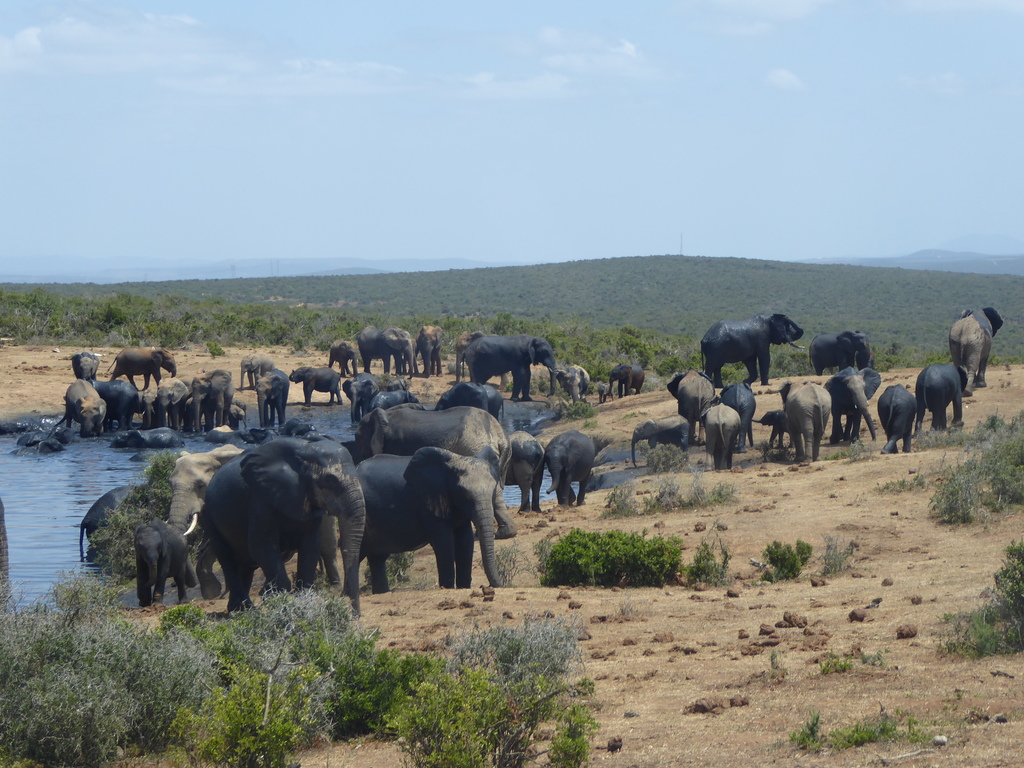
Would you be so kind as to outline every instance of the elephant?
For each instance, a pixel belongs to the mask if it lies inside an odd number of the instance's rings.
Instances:
[[[178,378],[172,377],[163,380],[158,386],[155,408],[156,424],[160,427],[167,427],[181,431],[186,413],[191,390],[188,384]]]
[[[779,450],[784,449],[783,438],[787,431],[787,419],[785,410],[773,410],[764,414],[758,423],[772,427],[772,431],[768,441],[768,448],[771,449],[774,442]]]
[[[407,379],[401,376],[395,375],[386,374],[376,377],[379,383],[380,391],[392,392],[399,391],[409,391],[409,383]]]
[[[497,473],[496,456],[491,448],[484,448],[478,456],[468,457],[441,448],[428,446],[417,449],[411,456],[380,454],[360,463],[355,470],[366,502],[366,523],[360,555],[368,560],[372,590],[375,594],[390,591],[385,566],[388,555],[413,550],[429,544],[434,551],[440,589],[470,589],[475,529],[479,541],[484,570],[491,587],[502,587],[494,549],[496,501],[503,507]]]
[[[609,389],[608,396],[611,397],[617,382],[619,399],[632,393],[639,394],[645,381],[645,373],[642,367],[636,364],[623,363],[612,368],[609,379]]]
[[[140,392],[130,383],[126,381],[96,381],[93,385],[100,396],[106,404],[105,430],[109,432],[132,429],[134,415],[140,410]]]
[[[690,431],[686,419],[681,416],[677,415],[654,419],[648,419],[638,424],[633,431],[631,443],[631,455],[633,466],[636,467],[636,444],[643,440],[647,440],[649,448],[653,448],[659,445],[677,445],[684,453],[688,452]]]
[[[811,449],[811,462],[819,459],[820,444],[826,430],[831,413],[831,396],[823,386],[810,382],[795,383],[787,381],[782,386],[779,391],[787,419],[787,426],[797,462],[804,462],[807,458],[807,450]]]
[[[868,402],[881,384],[881,376],[871,368],[857,369],[848,367],[841,370],[824,384],[831,397],[832,434],[829,441],[834,444],[844,440],[859,440],[861,417],[866,421],[872,440],[876,439],[875,426],[868,407]],[[846,417],[845,430],[842,417]]]
[[[424,325],[420,329],[415,340],[415,352],[413,358],[413,373],[417,373],[417,355],[423,359],[423,376],[428,378],[432,375],[442,376],[441,349],[444,338],[444,330],[438,326],[428,326]]]
[[[760,372],[761,385],[767,385],[770,365],[770,345],[789,344],[798,349],[803,349],[794,343],[803,336],[803,330],[785,315],[777,314],[762,314],[740,321],[720,321],[711,326],[702,339],[700,344],[705,373],[712,378],[716,388],[723,387],[721,369],[725,364],[741,362],[747,367],[748,376],[745,380],[747,384],[755,383]]]
[[[228,611],[251,606],[250,593],[255,568],[261,567],[265,578],[264,592],[272,590],[287,591],[292,587],[284,566],[293,551],[298,553],[295,587],[302,588],[312,586],[321,552],[325,516],[337,517],[341,537],[335,548],[341,548],[344,574],[344,590],[357,614],[359,610],[358,562],[366,519],[364,497],[347,449],[330,440],[311,442],[296,438],[278,438],[246,452],[239,460],[229,462],[216,471],[208,485],[202,513],[204,536],[221,566],[229,592]]]
[[[155,518],[148,523],[141,524],[134,530],[134,543],[137,571],[136,578],[139,607],[147,607],[155,603],[162,603],[167,577],[173,578],[177,591],[179,604],[187,601],[187,588],[196,586],[198,582],[195,570],[189,558],[188,546],[183,535],[169,526],[162,520]]]
[[[543,476],[545,449],[535,437],[524,431],[516,431],[509,436],[511,455],[505,477],[505,484],[517,485],[521,492],[520,512],[532,511],[540,513],[540,493]]]
[[[223,369],[201,373],[193,378],[191,386],[191,401],[190,405],[191,425],[194,431],[199,431],[205,427],[206,433],[215,428],[227,425],[229,412],[234,398],[234,387],[230,372]]]
[[[521,401],[530,401],[531,365],[543,365],[549,369],[550,379],[548,393],[554,394],[556,363],[552,347],[546,339],[525,334],[508,336],[484,336],[471,343],[464,354],[473,383],[486,384],[490,378],[511,371],[513,381],[511,401]]]
[[[310,406],[313,391],[329,393],[329,401],[327,405],[342,404],[340,384],[341,374],[326,366],[317,368],[304,366],[293,370],[287,377],[292,382],[302,384],[304,397],[304,406]]]
[[[140,375],[144,377],[144,389],[149,387],[151,376],[158,386],[161,379],[161,369],[166,370],[172,377],[177,375],[176,363],[170,351],[161,347],[123,348],[117,355],[108,370],[111,382],[120,376],[126,376],[131,384],[135,387],[134,375]]]
[[[880,395],[877,405],[879,422],[886,435],[887,441],[881,452],[885,454],[898,453],[897,442],[902,440],[904,453],[911,453],[912,438],[917,408],[916,398],[902,384],[891,385]]]
[[[874,358],[867,335],[859,330],[847,330],[837,334],[829,333],[817,334],[812,340],[808,349],[810,363],[817,376],[822,374],[824,369],[834,367],[840,370],[850,367],[861,369],[873,367]]]
[[[963,422],[962,403],[962,393],[967,388],[968,374],[966,368],[949,364],[932,364],[925,367],[917,377],[915,388],[917,411],[915,433],[920,432],[926,411],[930,411],[932,415],[931,430],[943,430],[947,428],[946,408],[952,403],[953,409],[952,427],[961,426]]]
[[[593,440],[585,434],[577,430],[569,430],[553,437],[545,449],[544,461],[551,478],[551,486],[547,493],[555,492],[559,506],[582,506],[585,502],[586,489],[591,477],[596,455],[596,450]],[[579,490],[575,494],[570,483],[577,482]]]
[[[244,452],[241,448],[231,445],[222,445],[208,451],[197,453],[181,451],[169,479],[171,498],[167,524],[183,534],[197,522],[203,507],[208,485],[216,471],[225,464],[237,458]],[[204,593],[204,598],[210,596]]]
[[[735,451],[739,453],[745,453],[748,440],[751,447],[754,445],[752,427],[753,418],[756,408],[756,400],[749,384],[744,383],[730,385],[724,388],[720,394],[721,402],[735,409],[741,418],[741,426]]]
[[[611,392],[610,386],[603,382],[597,383],[597,391],[599,404],[604,404],[610,396]]]
[[[717,403],[709,408],[701,418],[706,438],[705,446],[707,454],[712,461],[715,471],[732,469],[733,455],[738,438],[743,440],[741,416],[734,408],[723,403]]]
[[[65,400],[65,415],[54,427],[54,431],[63,424],[69,428],[73,421],[80,424],[80,436],[85,437],[99,436],[103,433],[106,417],[107,407],[105,402],[91,383],[83,379],[77,379],[66,389]]]
[[[350,415],[352,423],[358,423],[363,416],[370,411],[370,404],[373,398],[379,391],[379,384],[378,377],[369,373],[360,373],[343,383],[342,387],[345,394],[349,399],[351,403]]]
[[[689,438],[692,445],[702,443],[704,430],[702,419],[703,415],[711,406],[715,393],[714,387],[709,377],[701,371],[689,370],[685,374],[675,373],[667,385],[668,392],[678,400],[677,409],[678,414],[686,419],[689,427]]]
[[[2,500],[0,500],[0,596],[10,594],[9,571],[9,556],[8,539],[5,518],[5,508]]]
[[[137,412],[141,415],[141,428],[145,430],[155,429],[158,425],[156,415],[157,388],[146,389],[139,392],[139,408]]]
[[[556,371],[556,380],[571,398],[573,403],[581,401],[586,402],[586,396],[589,390],[590,377],[587,371],[580,366],[570,365],[565,368]]]
[[[459,382],[454,385],[439,398],[435,406],[435,410],[439,411],[459,406],[475,407],[486,411],[497,420],[502,417],[504,409],[504,399],[501,393],[493,386],[468,382]]]
[[[91,382],[95,381],[101,356],[87,351],[80,351],[71,357],[73,371],[75,378],[87,380]]]
[[[157,428],[150,430],[142,431],[134,429],[119,433],[111,442],[111,447],[117,449],[127,448],[138,451],[146,449],[165,450],[180,448],[185,444],[180,433],[170,428]]]
[[[414,354],[413,340],[410,334],[403,329],[392,327],[381,330],[373,326],[367,326],[356,336],[365,374],[370,372],[370,364],[373,359],[381,359],[384,373],[389,373],[392,357],[395,362],[395,374],[411,374]]]
[[[257,397],[259,420],[259,427],[264,428],[274,427],[275,423],[280,426],[286,422],[286,409],[290,387],[289,378],[282,370],[276,368],[260,377],[255,385]]]
[[[953,366],[963,366],[967,371],[967,384],[962,392],[966,396],[972,396],[974,388],[983,388],[987,386],[985,377],[992,339],[1005,322],[993,307],[987,307],[983,309],[965,309],[952,327],[949,334],[949,345]]]
[[[378,392],[371,400],[369,406],[369,411],[377,408],[388,409],[400,405],[419,405],[420,401],[413,393],[405,390],[397,390],[399,391]]]
[[[328,367],[332,369],[335,362],[339,364],[340,375],[343,377],[355,376],[357,372],[357,347],[351,342],[339,339],[332,342],[329,352],[329,360]],[[348,372],[351,367],[351,374]]]
[[[245,429],[247,426],[247,413],[245,404],[238,401],[233,401],[228,412],[228,427],[233,430]]]
[[[246,390],[246,382],[250,390],[255,389],[258,380],[275,369],[273,358],[267,355],[256,353],[250,353],[243,357],[240,364],[240,377],[238,391]]]
[[[133,488],[130,484],[113,488],[102,495],[92,504],[83,517],[79,525],[80,529],[80,559],[85,562],[86,556],[84,542],[99,528],[105,525],[109,516]]]
[[[465,332],[460,335],[456,341],[456,356],[455,379],[456,383],[461,382],[463,377],[465,364],[465,353],[469,346],[476,340],[485,336],[484,332],[477,331],[475,332]]]

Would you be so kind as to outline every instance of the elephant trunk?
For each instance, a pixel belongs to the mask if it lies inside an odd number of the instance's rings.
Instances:
[[[552,366],[553,367],[549,367],[549,387],[548,392],[549,396],[553,396],[557,390],[555,389],[556,383],[556,368]]]
[[[203,500],[196,492],[192,483],[182,484],[176,484],[172,482],[172,497],[167,522],[172,529],[184,535],[190,527],[190,523],[197,518],[202,508]]]
[[[480,546],[481,555],[484,571],[489,583],[493,587],[502,587],[503,583],[498,570],[494,542],[495,538],[494,521],[495,510],[492,502],[488,499],[480,498],[475,505],[473,520]]]
[[[259,424],[262,429],[270,426],[268,417],[268,392],[264,389],[260,388],[257,396],[258,404],[258,410]],[[260,385],[262,388],[262,383]]]
[[[872,440],[876,440],[876,432],[874,422],[871,415],[865,395],[863,391],[859,391],[855,393],[855,398],[857,409],[867,424]],[[856,436],[851,436],[852,439]]]
[[[515,537],[518,532],[518,527],[514,520],[508,513],[504,500],[502,489],[500,485],[496,485],[493,494],[493,503],[494,517],[497,522],[497,527],[494,535],[495,539],[503,539]]]
[[[360,551],[366,523],[366,512],[364,495],[358,479],[350,475],[342,474],[340,468],[337,476],[339,486],[334,493],[328,513],[336,516],[338,520],[339,536],[339,548],[341,553],[344,575],[344,590],[351,602],[354,613],[358,615],[360,611],[359,578]]]

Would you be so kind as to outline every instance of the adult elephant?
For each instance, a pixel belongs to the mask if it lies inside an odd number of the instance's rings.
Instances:
[[[826,368],[836,367],[838,371],[850,367],[861,369],[873,366],[873,356],[867,334],[857,330],[846,330],[837,334],[831,333],[818,334],[812,340],[808,349],[810,363],[816,374],[821,375]]]
[[[633,394],[640,394],[645,380],[645,373],[642,367],[637,364],[624,363],[614,367],[610,374],[608,395],[611,399],[617,384],[619,398]]]
[[[868,402],[881,384],[881,376],[871,368],[858,369],[848,367],[841,370],[824,384],[831,397],[831,407],[832,429],[830,440],[832,444],[847,440],[853,441],[859,439],[861,418],[867,423],[872,440],[876,439],[875,426],[868,406]]]
[[[286,409],[290,387],[289,377],[281,369],[274,369],[261,376],[255,384],[259,417],[259,424],[261,428],[269,428],[274,426],[275,422],[279,426],[286,422]]]
[[[585,502],[586,489],[591,477],[596,454],[596,449],[592,439],[587,435],[577,430],[569,430],[553,437],[545,449],[545,464],[551,477],[551,486],[547,491],[555,493],[559,506],[582,506]],[[578,483],[578,492],[573,493],[572,482]]]
[[[409,332],[399,328],[391,327],[382,330],[368,325],[356,338],[365,373],[370,373],[370,364],[373,359],[381,359],[384,373],[390,373],[391,359],[395,361],[395,373],[401,375],[410,375],[414,353],[413,340]]]
[[[435,406],[435,410],[439,411],[461,406],[480,408],[486,411],[496,419],[500,419],[504,409],[504,399],[499,391],[490,385],[467,382],[458,382],[447,391],[441,395]]]
[[[158,386],[161,379],[161,370],[166,370],[172,377],[177,375],[176,363],[172,354],[166,348],[158,347],[136,347],[122,349],[117,355],[108,370],[111,382],[120,376],[126,376],[134,387],[134,375],[142,375],[144,379],[144,388],[148,388],[151,376]]]
[[[240,363],[240,370],[239,391],[245,389],[247,383],[250,390],[255,388],[258,381],[261,377],[273,371],[275,367],[273,359],[268,355],[256,353],[251,353],[244,356]]]
[[[520,430],[509,436],[511,455],[505,477],[505,485],[517,485],[521,492],[520,512],[532,511],[541,513],[540,494],[543,476],[545,449],[533,435]]]
[[[797,383],[785,382],[779,390],[787,420],[787,426],[797,462],[807,461],[807,450],[811,450],[811,461],[815,461],[819,458],[820,444],[826,430],[831,413],[831,396],[823,386],[810,382]]]
[[[374,396],[380,391],[378,377],[369,373],[360,373],[343,383],[342,389],[351,402],[350,416],[352,423],[358,423],[361,418],[371,410],[370,405]]]
[[[487,335],[483,332],[479,331],[473,332],[465,332],[460,335],[456,341],[456,358],[455,379],[456,383],[461,382],[464,374],[465,362],[465,354],[467,349],[474,341]]]
[[[770,362],[770,345],[787,344],[802,349],[794,343],[802,337],[804,331],[784,314],[760,314],[744,320],[736,321],[723,320],[712,325],[701,340],[701,355],[704,362],[704,371],[713,381],[716,388],[723,387],[721,372],[722,367],[727,364],[741,362],[746,366],[748,373],[747,383],[754,383],[760,374],[761,385],[768,385]]]
[[[93,385],[84,379],[76,379],[67,389],[65,395],[65,413],[63,419],[54,426],[54,431],[63,424],[70,429],[72,422],[80,423],[80,436],[85,437],[100,436],[103,432],[107,409],[106,404]]]
[[[227,425],[229,414],[234,397],[234,386],[230,372],[223,369],[216,369],[211,371],[201,373],[193,378],[191,385],[191,398],[190,407],[192,428],[196,431],[204,430],[208,432],[215,428]]]
[[[141,524],[135,528],[133,540],[136,557],[137,575],[137,596],[140,607],[147,607],[155,603],[162,604],[167,577],[173,578],[176,587],[179,604],[187,601],[187,588],[194,587],[198,584],[196,573],[189,557],[188,545],[183,535],[169,526],[162,520],[155,518],[148,523]]]
[[[943,430],[947,428],[947,420],[946,409],[951,403],[953,407],[953,427],[961,426],[963,421],[962,402],[962,392],[967,389],[968,371],[962,366],[955,366],[948,364],[932,364],[925,367],[918,376],[915,387],[917,410],[915,432],[920,432],[926,411],[932,413],[931,430]]]
[[[654,419],[648,419],[638,424],[633,431],[631,443],[631,455],[633,466],[636,466],[636,446],[638,442],[645,440],[652,449],[658,445],[674,445],[678,447],[686,454],[688,450],[690,430],[687,420],[681,416],[677,415]]]
[[[967,372],[967,382],[963,394],[971,397],[975,388],[983,388],[987,386],[985,377],[992,340],[1003,324],[1003,320],[997,311],[991,307],[981,309],[965,310],[951,328],[949,336],[949,345],[953,366],[963,366]]]
[[[432,375],[442,376],[441,351],[445,333],[440,326],[428,326],[424,325],[420,329],[415,340],[415,352],[413,358],[413,373],[417,373],[417,355],[423,360],[423,375],[428,378]]]
[[[87,351],[80,351],[71,357],[72,368],[75,378],[91,381],[95,381],[99,363],[100,356]]]
[[[437,566],[439,586],[444,589],[469,589],[471,584],[474,537],[479,539],[484,571],[492,587],[502,586],[495,555],[495,499],[501,499],[495,453],[487,447],[478,457],[466,457],[438,447],[422,447],[409,456],[381,454],[359,463],[356,472],[366,502],[366,525],[359,556],[368,560],[372,590],[374,594],[390,591],[385,568],[387,557],[395,553],[409,551],[428,545],[433,549]]]
[[[334,341],[330,346],[328,367],[332,368],[336,361],[339,365],[339,369],[341,376],[346,377],[350,376],[355,376],[357,372],[357,349],[355,345],[348,341],[339,339]]]
[[[297,553],[296,588],[312,587],[320,555],[324,516],[332,516],[338,519],[346,592],[356,613],[359,609],[358,564],[366,517],[363,494],[347,451],[341,445],[329,440],[310,442],[296,438],[278,438],[247,452],[237,461],[229,462],[215,473],[207,488],[202,517],[204,532],[222,569],[229,593],[228,610],[232,611],[252,605],[249,595],[256,567],[262,568],[265,579],[264,590],[288,591],[292,586],[284,567],[292,553]]]
[[[173,377],[165,379],[158,385],[155,409],[156,423],[158,427],[167,427],[177,430],[182,430],[191,390],[188,384],[177,378]]]
[[[340,389],[341,374],[328,367],[316,367],[304,366],[294,370],[287,376],[291,382],[302,384],[305,406],[310,406],[313,391],[330,394],[328,405],[342,404],[341,387]]]
[[[9,578],[9,557],[8,540],[5,519],[5,509],[2,500],[0,500],[0,596],[5,596],[10,594]]]
[[[106,405],[105,431],[111,432],[132,429],[134,415],[140,410],[141,400],[139,391],[129,381],[97,381],[92,384]]]
[[[419,406],[421,401],[412,393],[406,390],[398,390],[396,391],[380,392],[373,396],[369,404],[369,410],[380,408],[386,410],[401,405],[412,405]]]
[[[484,336],[471,343],[466,351],[466,359],[472,382],[485,385],[490,378],[511,371],[513,382],[511,401],[530,401],[531,365],[542,365],[548,368],[550,377],[548,393],[554,394],[556,363],[552,347],[546,339],[525,334],[508,336]]]
[[[732,468],[733,455],[738,438],[742,438],[740,414],[733,408],[721,402],[710,407],[701,419],[706,437],[705,447],[708,456],[713,462],[714,470],[727,470]]]
[[[184,442],[180,433],[169,428],[157,428],[145,431],[134,429],[118,433],[111,442],[111,448],[118,449],[126,448],[137,451],[146,449],[167,450],[183,447]]]
[[[917,408],[916,398],[902,384],[891,385],[880,395],[877,405],[880,424],[886,435],[887,441],[882,450],[883,455],[898,452],[897,443],[902,439],[903,453],[910,453],[912,448],[912,438]]]
[[[92,504],[83,517],[79,525],[80,529],[80,559],[84,562],[86,558],[85,540],[90,538],[95,531],[106,524],[109,516],[133,488],[130,484],[113,488],[102,495]]]
[[[582,366],[570,365],[556,371],[556,380],[563,389],[571,398],[573,403],[581,401],[586,402],[586,397],[589,391],[590,379],[589,373]]]
[[[723,389],[720,396],[722,403],[731,407],[740,415],[741,423],[735,451],[739,453],[745,453],[747,442],[752,448],[754,444],[752,429],[753,418],[756,410],[756,400],[749,384],[745,383],[731,384]]]
[[[703,425],[702,418],[705,412],[710,408],[715,395],[715,390],[710,378],[701,371],[690,370],[685,373],[675,373],[667,385],[668,392],[677,400],[677,413],[687,420],[690,444],[700,444],[703,440]]]

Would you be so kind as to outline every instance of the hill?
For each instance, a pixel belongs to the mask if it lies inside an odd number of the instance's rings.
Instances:
[[[984,253],[953,251],[938,249],[926,249],[904,256],[884,258],[850,258],[814,261],[810,263],[825,264],[834,264],[838,263],[861,266],[924,270],[991,275],[994,274],[1024,276],[1024,255],[993,255]]]

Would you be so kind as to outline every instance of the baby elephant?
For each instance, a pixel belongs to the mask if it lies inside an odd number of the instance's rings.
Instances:
[[[596,452],[594,444],[590,437],[576,430],[571,430],[558,435],[549,442],[545,450],[545,463],[551,476],[552,482],[548,492],[556,492],[559,506],[583,505],[585,501],[586,487],[590,479],[595,459]],[[573,493],[571,482],[578,482],[578,493]]]
[[[137,565],[137,594],[140,606],[145,607],[162,602],[167,578],[173,578],[177,589],[179,603],[186,601],[186,588],[198,585],[196,573],[188,557],[188,548],[183,534],[173,529],[160,519],[154,519],[149,523],[140,525],[135,529],[134,537]]]
[[[784,437],[787,433],[787,421],[785,411],[781,410],[773,410],[764,414],[758,423],[772,427],[772,432],[767,443],[770,450],[777,440],[777,448],[780,450],[784,448]]]
[[[657,419],[649,419],[637,425],[633,432],[631,447],[632,464],[636,466],[635,456],[637,443],[643,440],[647,440],[649,447],[653,448],[661,444],[676,445],[686,454],[689,443],[689,425],[683,417],[675,415]]]

